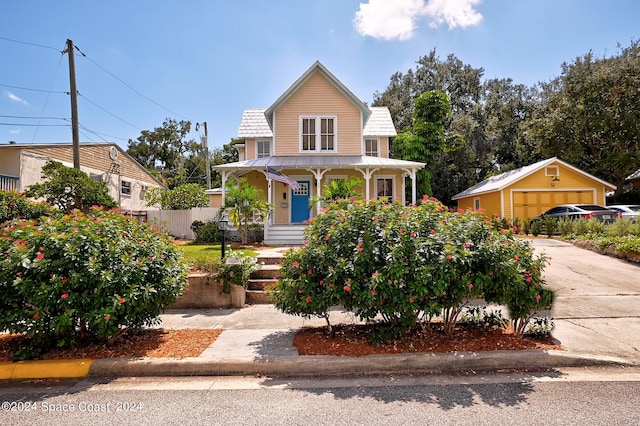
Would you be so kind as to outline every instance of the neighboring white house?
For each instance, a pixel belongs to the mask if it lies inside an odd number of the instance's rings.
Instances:
[[[129,211],[148,210],[143,199],[144,195],[148,189],[155,187],[165,188],[163,184],[159,181],[134,159],[114,143],[81,143],[80,148],[80,169],[96,180],[106,182],[111,196],[116,200],[122,210]],[[73,167],[73,147],[71,143],[53,144],[22,144],[9,143],[0,146],[0,190],[16,190],[23,193],[29,186],[42,181],[41,171],[43,166],[50,160],[57,161],[68,167]]]

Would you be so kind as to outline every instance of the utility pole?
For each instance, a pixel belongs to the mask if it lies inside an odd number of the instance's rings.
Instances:
[[[204,137],[201,138],[201,143],[205,150],[206,158],[206,169],[207,189],[211,189],[211,179],[210,162],[208,146],[208,135],[207,122],[203,122],[204,130]],[[199,123],[196,123],[196,131],[200,130],[199,129]]]
[[[70,89],[71,109],[72,133],[73,150],[74,168],[80,169],[79,125],[78,116],[77,96],[78,94],[76,84],[74,49],[73,41],[67,38],[67,46],[66,53],[68,54],[69,62]]]

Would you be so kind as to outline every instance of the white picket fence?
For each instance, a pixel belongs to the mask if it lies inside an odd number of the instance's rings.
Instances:
[[[190,225],[197,220],[205,222],[216,219],[218,214],[219,208],[194,208],[189,210],[151,210],[147,211],[147,222],[155,224],[160,229],[178,238],[193,240],[195,237]]]

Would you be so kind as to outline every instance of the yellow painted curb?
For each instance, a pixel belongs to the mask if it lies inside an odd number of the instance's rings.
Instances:
[[[91,359],[76,359],[74,360],[52,360],[30,361],[23,361],[12,363],[4,362],[0,364],[0,380],[13,380],[34,379],[57,378],[82,378],[87,376],[93,360]]]

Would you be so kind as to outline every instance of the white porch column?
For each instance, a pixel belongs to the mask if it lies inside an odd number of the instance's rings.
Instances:
[[[226,192],[226,188],[227,175],[227,171],[222,169],[221,174],[221,182],[222,190],[221,201],[221,205],[224,206],[225,202]]]
[[[370,200],[370,183],[371,179],[376,171],[380,169],[376,168],[372,170],[368,168],[367,168],[363,170],[362,169],[358,169],[363,176],[365,180],[365,199],[366,201]]]
[[[316,181],[316,193],[318,200],[316,204],[316,214],[318,214],[322,208],[321,201],[319,201],[322,194],[321,181],[326,172],[332,169],[328,168],[324,169],[317,168],[319,169],[310,169],[305,169],[313,174]]]
[[[416,171],[415,169],[411,169],[410,174],[411,174],[412,188],[412,204],[416,205],[417,191],[416,185],[417,183],[416,175]]]

